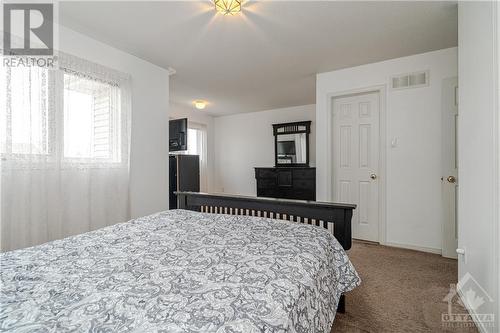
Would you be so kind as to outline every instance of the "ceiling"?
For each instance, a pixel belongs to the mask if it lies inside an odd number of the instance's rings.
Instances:
[[[165,68],[172,67],[177,71],[171,80],[170,95],[171,102],[191,108],[194,99],[203,99],[209,102],[207,108],[201,112],[217,115],[256,111],[315,103],[315,74],[333,70],[450,47],[457,45],[457,5],[453,2],[408,2],[258,1],[244,2],[242,15],[226,16],[215,13],[212,2],[206,1],[102,2],[61,2],[59,20],[63,25]]]

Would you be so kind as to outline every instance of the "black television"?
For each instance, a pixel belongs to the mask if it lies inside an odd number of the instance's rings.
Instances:
[[[179,151],[183,151],[187,150],[187,137],[188,121],[186,117],[182,119],[169,120],[169,151],[172,152]]]
[[[296,150],[295,141],[278,141],[277,144],[278,156],[287,156],[294,155],[296,154]]]

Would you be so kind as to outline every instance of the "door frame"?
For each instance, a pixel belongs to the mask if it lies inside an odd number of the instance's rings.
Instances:
[[[441,167],[441,184],[442,216],[441,255],[446,258],[457,259],[456,249],[458,248],[458,209],[460,181],[458,177],[458,126],[460,117],[458,111],[458,96],[459,92],[458,79],[458,75],[444,78],[441,83],[441,128],[442,132],[441,147],[442,164]],[[453,205],[455,209],[455,219],[453,229],[453,234],[456,235],[457,243],[455,244],[449,239],[450,233],[450,224],[451,220],[450,211],[450,193],[447,187],[450,185],[445,178],[454,174],[450,172],[448,155],[445,152],[450,149],[450,138],[445,128],[452,128],[449,122],[449,108],[451,106],[446,104],[447,93],[451,93],[445,89],[455,86],[453,93],[454,97],[454,103],[457,109],[455,129],[454,150],[455,148],[455,162],[457,171],[455,176],[458,181],[454,184],[450,184],[455,186],[455,196]],[[447,86],[450,81],[451,85]]]
[[[333,199],[334,178],[333,173],[333,146],[332,142],[333,136],[333,103],[335,99],[357,95],[362,95],[370,93],[378,93],[379,97],[379,152],[378,179],[379,185],[378,216],[379,220],[378,227],[379,238],[378,242],[384,246],[386,243],[386,204],[387,200],[386,191],[387,182],[386,171],[387,142],[386,105],[386,93],[387,89],[386,85],[377,85],[363,88],[349,90],[345,91],[333,92],[327,94],[327,110],[329,110],[327,114],[327,138],[326,142],[327,150],[327,184],[330,184],[327,189],[327,196],[331,202]]]

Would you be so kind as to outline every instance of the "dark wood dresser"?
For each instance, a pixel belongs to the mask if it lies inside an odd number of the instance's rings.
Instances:
[[[291,199],[306,200],[316,200],[316,169],[312,167],[271,167],[267,168],[255,168],[255,175],[257,186],[257,197],[267,197]]]

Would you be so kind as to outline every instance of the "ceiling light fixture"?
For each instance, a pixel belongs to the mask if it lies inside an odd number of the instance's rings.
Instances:
[[[194,101],[194,106],[195,104],[196,109],[203,110],[201,109],[205,109],[207,103],[206,102],[201,100],[196,100],[198,101]]]
[[[215,7],[216,11],[223,14],[224,15],[233,15],[238,13],[241,12],[241,4],[242,0],[214,0]]]

